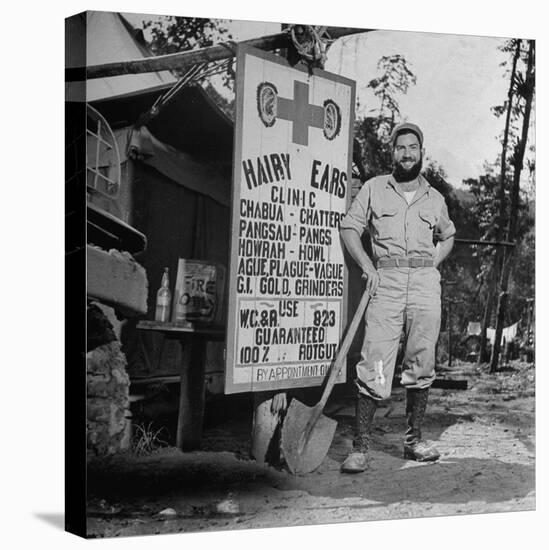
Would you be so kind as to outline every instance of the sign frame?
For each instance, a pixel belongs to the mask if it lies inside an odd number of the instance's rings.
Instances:
[[[326,377],[327,371],[317,377],[275,380],[264,383],[240,383],[234,382],[235,356],[238,346],[234,343],[238,340],[237,327],[238,302],[243,296],[237,296],[236,285],[238,255],[239,224],[240,220],[238,206],[241,193],[244,123],[244,93],[245,85],[244,78],[247,62],[252,56],[310,76],[317,76],[324,79],[349,86],[350,90],[350,98],[348,136],[348,150],[346,171],[347,177],[347,189],[345,193],[345,212],[348,208],[351,200],[352,162],[356,92],[356,82],[348,78],[316,68],[311,68],[302,62],[292,66],[285,58],[244,44],[238,44],[236,56],[237,67],[236,74],[236,109],[233,157],[233,175],[231,199],[231,228],[228,282],[228,302],[227,331],[225,355],[225,394],[245,392],[280,390],[321,385]],[[349,278],[347,266],[344,258],[343,263],[343,294],[341,298],[340,321],[337,348],[339,347],[347,319],[348,284]],[[335,383],[346,382],[346,370],[343,368]],[[333,364],[333,357],[328,363]]]

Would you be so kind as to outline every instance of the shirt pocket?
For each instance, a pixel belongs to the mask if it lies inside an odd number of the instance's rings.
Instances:
[[[380,206],[372,211],[372,225],[374,226],[376,233],[376,239],[380,241],[387,240],[395,237],[397,232],[396,221],[398,209],[393,207],[384,207]]]
[[[423,209],[418,212],[419,217],[418,230],[418,241],[420,245],[431,248],[434,244],[433,237],[435,228],[438,220],[435,212],[431,209]]]

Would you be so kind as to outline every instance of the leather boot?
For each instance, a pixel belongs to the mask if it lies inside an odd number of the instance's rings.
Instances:
[[[346,473],[359,473],[364,472],[367,468],[367,457],[370,441],[372,424],[377,405],[377,401],[365,395],[359,394],[356,403],[356,411],[355,418],[356,422],[355,429],[355,435],[353,441],[353,449],[341,466],[341,472]]]
[[[404,448],[404,458],[421,462],[434,461],[438,459],[440,455],[436,448],[432,445],[421,439],[421,426],[424,416],[428,399],[429,388],[424,389],[408,389],[406,393],[406,404],[407,430],[405,435]]]

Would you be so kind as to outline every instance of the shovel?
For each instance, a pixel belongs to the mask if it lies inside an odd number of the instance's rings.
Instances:
[[[331,367],[326,385],[321,398],[314,407],[309,407],[293,398],[289,407],[282,427],[281,442],[283,453],[290,472],[294,474],[311,472],[319,466],[327,454],[337,426],[337,422],[323,415],[322,412],[333,388],[336,379],[343,365],[361,319],[369,303],[370,295],[365,291],[339,350]]]

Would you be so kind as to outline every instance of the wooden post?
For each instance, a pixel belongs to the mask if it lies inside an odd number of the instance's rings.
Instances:
[[[447,332],[448,348],[448,367],[451,368],[452,358],[452,339],[451,335],[452,331],[451,322],[451,308],[452,300],[448,298],[447,303],[447,328],[448,334]]]
[[[167,337],[175,338],[179,340],[182,352],[180,372],[180,390],[178,418],[176,436],[176,446],[184,450],[192,450],[200,447],[202,433],[205,403],[205,395],[206,347],[207,341],[224,339],[225,331],[217,328],[196,329],[191,327],[185,327],[172,323],[165,323],[143,320],[138,323],[136,328],[161,333]]]
[[[182,70],[187,67],[200,63],[207,63],[232,58],[235,54],[234,49],[235,43],[223,43],[196,50],[189,50],[181,52],[127,61],[120,61],[90,66],[72,67],[65,69],[65,78],[67,82],[129,74],[136,74],[166,70]],[[271,35],[259,37],[241,42],[264,50],[272,50],[287,47],[290,42],[288,31]],[[331,38],[335,39],[353,34],[370,32],[375,29],[364,29],[337,27],[328,27],[327,31]]]
[[[532,331],[532,323],[534,303],[534,299],[532,298],[528,298],[526,299],[527,305],[527,330],[526,332],[527,336],[527,340],[529,339],[531,331]]]
[[[447,298],[447,313],[448,345],[448,367],[450,368],[452,365],[452,333],[451,312],[451,306],[463,303],[463,300],[452,300],[451,298]]]
[[[251,455],[259,464],[272,463],[277,463],[280,458],[280,441],[279,443],[281,414],[286,407],[286,393],[260,392],[254,394],[254,411],[252,433]]]
[[[457,285],[457,281],[449,281],[443,278],[441,280],[441,306],[443,306],[445,300],[447,305],[446,322],[447,331],[448,351],[448,367],[451,367],[451,318],[450,320],[451,312],[451,305],[450,307],[451,298],[445,294],[447,294],[447,286]],[[436,358],[436,351],[435,356]],[[438,339],[437,342],[438,345]]]
[[[205,392],[206,340],[204,336],[196,333],[180,339],[182,350],[182,356],[180,376],[180,393],[176,440],[176,446],[185,451],[193,450],[200,447],[202,433],[205,403]]]

